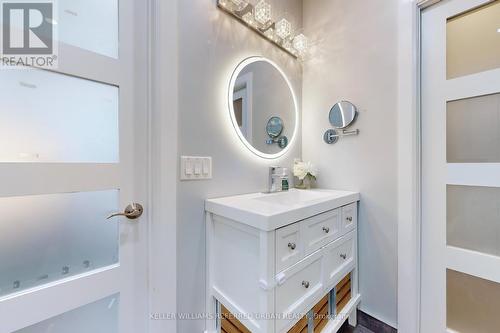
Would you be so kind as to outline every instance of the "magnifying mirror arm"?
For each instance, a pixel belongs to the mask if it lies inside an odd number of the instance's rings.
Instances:
[[[282,137],[275,138],[271,138],[266,140],[266,144],[270,145],[274,144],[278,144],[278,146],[282,149],[286,148],[288,145],[288,138],[285,136],[280,136]]]
[[[343,130],[342,132],[342,136],[359,135],[359,129],[354,129],[356,130]]]
[[[327,134],[329,138],[339,138],[345,136],[359,135],[359,129],[354,129],[356,130],[343,130],[341,134],[332,132],[328,132],[328,134]]]
[[[278,143],[279,139],[280,138],[269,138],[271,139],[267,139],[266,142],[265,140],[266,144],[270,145]]]
[[[324,138],[325,143],[330,144],[335,144],[340,138],[344,136],[348,136],[359,135],[359,129],[351,130],[345,130],[347,129],[342,130],[339,134],[338,130],[332,129],[330,129],[325,132],[323,139]]]

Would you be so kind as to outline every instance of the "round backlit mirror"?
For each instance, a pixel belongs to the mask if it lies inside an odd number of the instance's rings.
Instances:
[[[335,104],[330,111],[329,116],[329,120],[332,126],[338,129],[344,129],[350,126],[355,120],[357,116],[357,110],[356,106],[351,103],[347,101],[342,101]]]
[[[284,128],[282,119],[279,117],[271,117],[268,122],[266,128],[267,133],[269,137],[274,138],[278,138],[281,134],[283,132],[283,128]]]
[[[298,128],[298,104],[289,80],[284,73],[274,62],[262,57],[252,57],[246,59],[237,66],[231,78],[228,95],[229,110],[233,126],[239,138],[250,151],[261,157],[270,159],[277,158],[285,154],[293,144]]]

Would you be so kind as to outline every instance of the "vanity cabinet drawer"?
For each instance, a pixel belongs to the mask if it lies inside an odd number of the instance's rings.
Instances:
[[[309,255],[337,238],[341,236],[341,229],[340,222],[341,214],[340,209],[336,209],[310,218],[300,222],[302,238],[304,243],[304,251],[305,255]]]
[[[297,320],[297,315],[309,309],[312,303],[322,296],[324,291],[322,277],[322,250],[306,258],[295,265],[277,275],[277,286],[275,290],[276,308],[276,313],[281,315],[280,319],[276,321],[276,332],[284,332],[292,326],[293,322]]]
[[[351,232],[329,245],[324,250],[325,274],[325,284],[328,286],[338,283],[355,265],[355,242],[356,232]]]
[[[276,272],[279,272],[293,265],[299,261],[303,258],[303,246],[300,237],[300,223],[296,223],[291,225],[281,228],[276,231]]]
[[[344,234],[349,232],[355,229],[357,225],[357,203],[352,203],[341,208],[342,212],[342,233]]]

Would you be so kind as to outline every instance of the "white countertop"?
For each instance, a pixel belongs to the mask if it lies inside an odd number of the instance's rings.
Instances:
[[[257,193],[205,200],[205,208],[208,212],[266,231],[271,231],[287,225],[324,212],[358,201],[360,197],[359,193],[355,192],[322,189],[302,190],[292,189],[291,191],[265,194],[267,193]]]

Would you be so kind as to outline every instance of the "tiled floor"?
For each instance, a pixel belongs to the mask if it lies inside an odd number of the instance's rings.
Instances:
[[[397,333],[397,330],[390,326],[374,318],[363,312],[358,310],[357,314],[357,318],[358,326],[355,328],[349,327],[347,320],[339,331],[341,333]],[[365,327],[371,327],[369,329]]]
[[[348,322],[346,322],[338,332],[339,333],[376,333],[362,326],[359,326],[359,325],[355,328],[352,327],[348,325]]]

